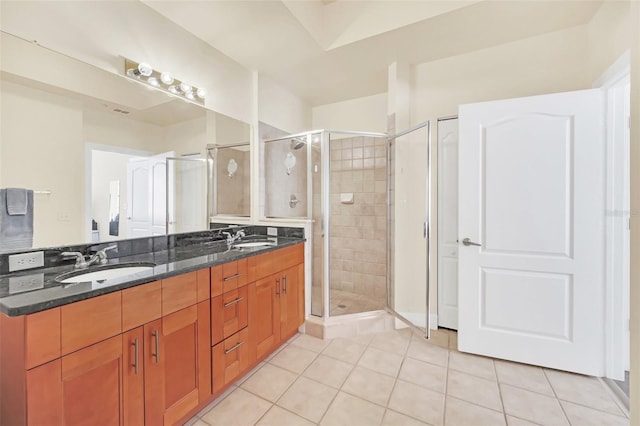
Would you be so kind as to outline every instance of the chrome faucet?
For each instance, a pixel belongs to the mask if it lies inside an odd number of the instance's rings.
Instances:
[[[113,245],[102,249],[98,251],[87,260],[84,254],[80,252],[62,252],[60,256],[65,257],[76,256],[76,261],[74,267],[76,269],[81,269],[86,268],[91,265],[95,263],[106,264],[108,261],[106,252],[117,248],[117,245]]]
[[[231,233],[227,232],[223,232],[223,233],[226,237],[226,241],[228,245],[230,245],[241,238],[246,236],[245,232],[241,229],[234,234],[232,235]]]
[[[78,269],[87,268],[89,265],[86,260],[84,255],[80,252],[62,252],[60,255],[63,257],[69,257],[74,256],[76,257],[76,261],[74,267],[76,269]]]
[[[95,263],[105,264],[109,261],[108,260],[106,252],[117,248],[117,245],[111,245],[113,246],[109,246],[97,251],[94,255],[92,255],[88,262],[87,266],[92,264]]]

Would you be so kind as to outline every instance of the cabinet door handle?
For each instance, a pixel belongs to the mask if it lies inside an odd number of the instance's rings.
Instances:
[[[279,277],[277,280],[276,278],[276,295],[280,296],[281,292],[281,281]]]
[[[224,278],[223,281],[229,281],[235,279],[236,279],[242,276],[242,273],[238,273],[231,276]]]
[[[139,341],[137,337],[136,337],[132,345],[134,346],[134,365],[133,363],[134,370],[136,375],[138,375],[139,369]]]
[[[225,355],[230,353],[236,350],[245,343],[243,342],[245,341],[239,341],[238,343],[231,348],[227,350],[224,351]]]
[[[283,290],[286,295],[287,292],[287,277],[285,274],[282,279],[283,281]]]
[[[225,307],[225,308],[238,303],[243,300],[243,297],[239,297],[234,300],[224,304],[223,306]]]
[[[156,364],[159,364],[160,360],[159,345],[159,331],[155,330],[153,333],[154,340],[155,352],[152,356],[156,359]]]

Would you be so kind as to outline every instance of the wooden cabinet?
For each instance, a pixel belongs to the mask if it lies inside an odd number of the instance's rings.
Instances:
[[[304,319],[304,279],[303,248],[301,244],[111,293],[29,315],[16,317],[0,316],[0,425],[173,425],[187,419],[295,333]]]
[[[145,408],[147,424],[159,424],[172,425],[195,409],[211,395],[210,368],[209,302],[204,301],[166,316],[159,320],[144,326],[145,340]]]
[[[261,270],[273,272],[269,276],[259,279],[256,283],[249,286],[249,317],[250,349],[256,360],[261,360],[274,350],[285,340],[294,335],[304,320],[304,256],[303,245],[297,245],[273,252],[271,260],[263,260],[263,264],[268,265]]]
[[[274,275],[264,278],[249,286],[249,298],[250,302],[249,312],[250,350],[256,355],[252,357],[259,361],[275,349],[280,344],[280,280]]]
[[[72,425],[120,425],[124,423],[124,413],[130,413],[129,404],[135,403],[135,399],[129,400],[124,398],[124,387],[130,392],[136,385],[129,382],[124,359],[122,337],[116,336],[99,343],[94,344],[27,372],[27,419],[29,424],[37,425],[42,424],[53,425],[57,424]],[[141,395],[141,389],[135,389],[136,394]]]

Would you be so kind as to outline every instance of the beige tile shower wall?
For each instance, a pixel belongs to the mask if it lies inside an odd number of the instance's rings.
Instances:
[[[382,138],[356,137],[331,141],[331,166],[330,273],[331,288],[382,298],[386,297],[387,231],[387,202],[386,187],[387,159],[386,140]],[[340,195],[353,193],[353,204],[345,204],[341,202]]]

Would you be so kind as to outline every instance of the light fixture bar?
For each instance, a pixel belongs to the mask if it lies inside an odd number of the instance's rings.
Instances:
[[[168,93],[188,100],[203,106],[205,105],[204,100],[206,94],[206,90],[186,83],[175,78],[171,73],[159,71],[154,69],[148,64],[143,62],[139,63],[124,57],[124,75],[127,77]]]

